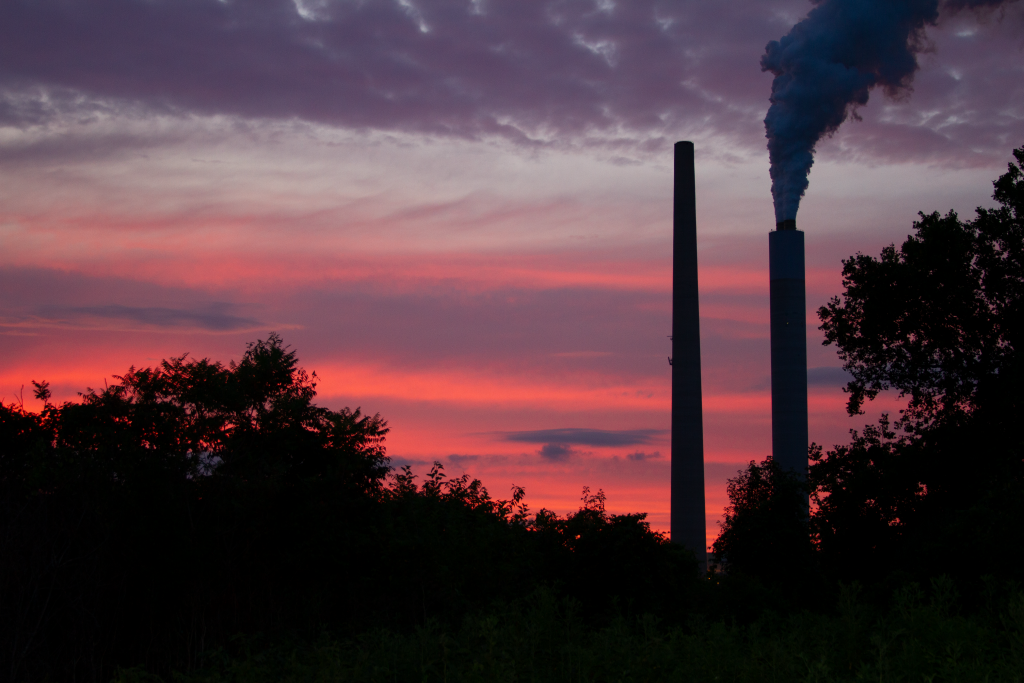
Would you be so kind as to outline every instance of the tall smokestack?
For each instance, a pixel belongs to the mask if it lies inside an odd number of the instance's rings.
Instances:
[[[805,299],[804,233],[796,229],[795,220],[785,220],[777,223],[776,230],[769,233],[771,364],[772,426],[772,451],[774,460],[785,469],[792,471],[805,479],[807,474],[808,423],[807,394],[807,365]]]
[[[671,540],[694,551],[702,569],[706,567],[706,538],[700,347],[695,199],[694,146],[692,142],[677,142],[674,147],[673,263],[672,383],[671,482]]]

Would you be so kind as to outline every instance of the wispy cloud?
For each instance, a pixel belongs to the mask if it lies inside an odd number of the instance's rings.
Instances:
[[[808,367],[807,372],[808,385],[813,386],[844,386],[852,379],[852,375],[840,367]]]
[[[614,446],[626,446],[647,444],[659,436],[665,434],[667,430],[649,429],[625,430],[608,430],[577,428],[561,428],[500,433],[500,437],[506,441],[527,443],[544,444],[548,446],[561,445]]]
[[[229,312],[234,307],[230,304],[218,303],[196,309],[186,309],[155,306],[129,306],[113,304],[94,306],[41,306],[31,313],[24,315],[0,315],[0,328],[23,331],[35,328],[54,328],[106,330],[155,330],[164,329],[180,331],[185,330],[217,333],[255,331],[263,332],[266,325],[255,318],[235,315]]]
[[[626,455],[627,460],[638,462],[662,459],[662,455],[658,450],[651,453],[647,453],[642,451],[637,451]]]

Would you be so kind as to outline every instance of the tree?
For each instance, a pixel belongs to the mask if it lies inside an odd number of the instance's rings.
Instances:
[[[860,253],[843,262],[843,293],[818,310],[826,345],[834,344],[852,378],[847,386],[849,415],[862,414],[865,403],[883,391],[894,390],[908,401],[899,419],[890,425],[887,417],[861,434],[854,432],[852,443],[824,453],[812,446],[809,476],[819,502],[814,526],[825,558],[848,571],[864,561],[878,566],[933,567],[953,572],[1019,571],[1018,553],[1021,520],[1014,492],[1024,481],[1024,451],[1017,422],[1021,407],[1020,385],[1024,375],[1020,351],[1024,328],[1024,147],[1013,151],[1016,161],[994,184],[995,209],[978,208],[974,220],[963,222],[955,212],[922,214],[902,246],[888,245],[877,259]],[[979,539],[987,539],[991,547],[978,547]]]
[[[190,359],[188,354],[168,359],[155,368],[131,369],[102,391],[86,389],[80,403],[46,404],[40,418],[54,436],[47,449],[51,456],[52,473],[63,472],[77,477],[86,475],[122,481],[151,470],[174,471],[179,478],[191,479],[212,475],[248,480],[272,478],[292,481],[343,477],[365,492],[380,491],[389,468],[383,446],[388,424],[378,415],[363,416],[358,408],[334,411],[314,405],[316,377],[299,368],[295,352],[285,345],[279,336],[271,332],[267,339],[248,344],[241,361],[227,365],[205,359]]]
[[[907,435],[893,431],[888,416],[883,416],[877,426],[870,425],[860,432],[853,430],[850,445],[841,445],[826,453],[817,445],[811,446],[809,476],[813,491],[812,533],[822,557],[832,574],[846,580],[864,580],[886,573],[906,543],[906,524],[918,511],[924,491],[913,450],[909,448],[910,440]]]
[[[583,487],[580,509],[563,517],[547,509],[541,509],[529,524],[542,550],[538,570],[546,574],[582,604],[589,617],[604,617],[616,611],[631,613],[649,613],[676,618],[685,611],[689,590],[699,575],[699,566],[692,552],[670,542],[664,534],[651,529],[646,513],[610,514],[605,509],[606,498],[602,489],[593,494],[588,487]]]
[[[727,491],[729,499],[720,533],[712,546],[715,560],[727,573],[756,577],[770,583],[788,583],[804,577],[812,552],[806,514],[807,486],[794,474],[784,469],[770,456],[760,463],[752,461],[733,478],[728,480]]]
[[[386,477],[390,469],[383,442],[388,430],[385,420],[346,408],[336,411],[314,405],[315,379],[299,368],[295,353],[275,334],[249,345],[240,362],[229,365],[182,356],[163,361],[157,368],[131,369],[102,391],[86,390],[78,402],[51,403],[46,382],[36,383],[36,396],[46,402],[40,414],[27,412],[23,406],[0,404],[0,639],[13,678],[81,678],[87,670],[109,676],[112,663],[159,662],[190,666],[206,642],[237,632],[306,627],[379,602],[372,592],[385,553],[366,551],[376,546],[372,513],[387,496]]]
[[[899,249],[890,244],[877,259],[860,253],[843,262],[843,297],[835,297],[818,311],[826,345],[836,344],[845,369],[854,376],[845,390],[849,393],[848,413],[859,414],[865,401],[875,398],[881,390],[895,389],[909,399],[902,423],[918,431],[983,410],[1016,412],[1022,368],[1019,352],[1024,328],[1024,154],[1024,147],[1013,151],[1017,161],[994,183],[999,209],[978,208],[976,220],[963,223],[955,213],[923,215],[914,225],[916,234],[909,236]]]

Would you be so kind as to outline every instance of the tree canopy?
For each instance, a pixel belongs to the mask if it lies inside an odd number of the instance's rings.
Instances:
[[[883,574],[896,566],[923,571],[929,565],[962,572],[976,572],[978,561],[994,573],[1014,574],[1021,559],[1021,514],[1017,491],[1024,480],[1024,451],[1018,423],[1024,372],[1020,351],[1024,336],[1024,147],[1013,151],[1016,160],[994,184],[995,209],[978,208],[974,220],[964,221],[955,212],[923,214],[901,246],[888,245],[877,258],[860,254],[843,261],[843,293],[818,310],[826,345],[834,344],[852,378],[847,386],[849,415],[859,414],[881,391],[894,390],[908,402],[895,422],[884,415],[878,425],[854,433],[851,443],[826,452],[812,445],[810,475],[817,506],[812,522],[821,552],[846,577]]]
[[[54,487],[67,477],[85,476],[121,482],[157,470],[169,476],[189,479],[206,475],[244,479],[274,478],[288,481],[342,477],[365,493],[379,490],[389,469],[383,443],[389,427],[379,415],[363,416],[358,408],[334,411],[314,405],[316,381],[297,365],[296,354],[273,332],[267,339],[249,344],[240,362],[227,365],[205,359],[193,359],[186,354],[163,361],[157,368],[130,369],[101,391],[87,389],[79,402],[50,403],[47,383],[37,383],[36,395],[47,402],[37,420],[13,404],[0,408],[0,424],[7,448],[0,459],[0,478],[8,484],[20,478],[33,486]],[[33,448],[26,448],[26,440],[36,442]]]
[[[1016,411],[1022,369],[1019,352],[1024,331],[1024,160],[1024,147],[1013,151],[1018,164],[1009,164],[1008,172],[994,182],[997,209],[978,208],[975,220],[963,222],[955,212],[924,214],[914,225],[915,231],[899,248],[890,244],[877,259],[860,253],[843,262],[843,293],[818,310],[826,345],[835,344],[846,369],[854,376],[847,386],[849,414],[855,414],[881,391],[893,389],[910,398],[905,415],[906,424],[918,430],[945,421],[955,421],[978,410]]]

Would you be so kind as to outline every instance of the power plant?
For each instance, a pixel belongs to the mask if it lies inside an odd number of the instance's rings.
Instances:
[[[703,568],[707,565],[705,506],[701,368],[697,259],[694,148],[693,142],[677,142],[674,147],[673,244],[672,389],[671,426],[671,540],[694,551]],[[805,479],[807,475],[808,416],[804,233],[798,230],[794,219],[778,221],[769,238],[772,429],[772,456],[779,465]]]
[[[706,537],[700,342],[699,320],[694,149],[693,142],[677,142],[674,147],[672,363],[670,536],[673,543],[679,543],[695,552],[702,569],[706,566]]]

